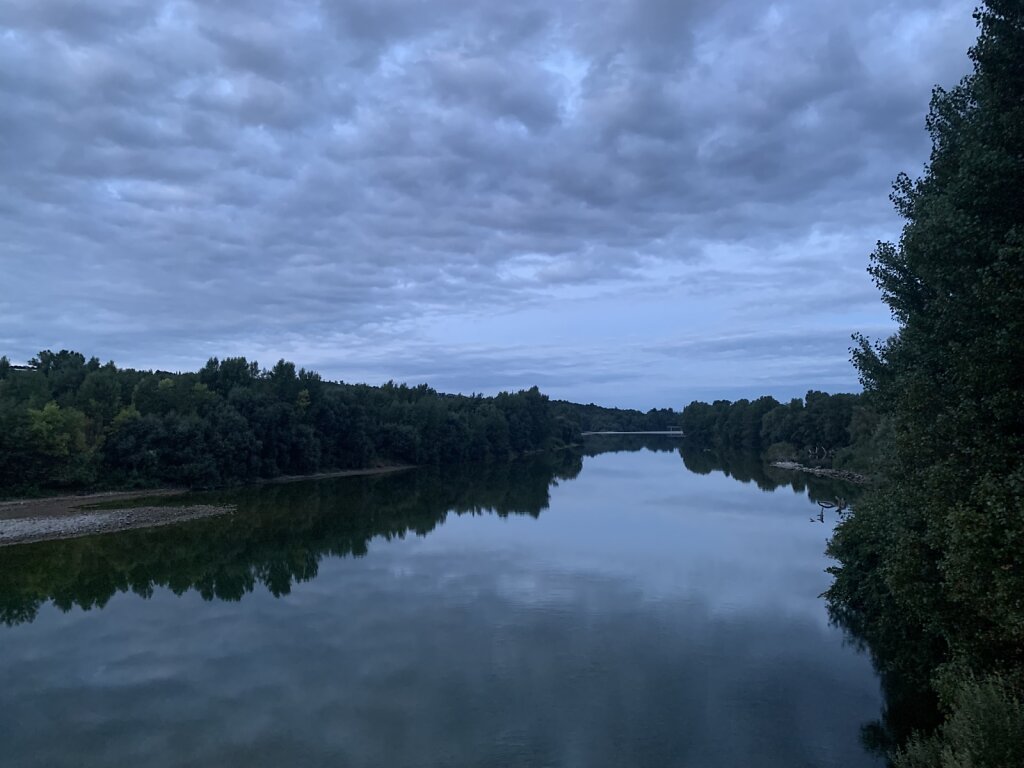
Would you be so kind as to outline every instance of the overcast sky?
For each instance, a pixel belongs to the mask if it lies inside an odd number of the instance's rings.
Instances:
[[[519,0],[515,3],[451,0],[195,0],[4,0],[0,7],[0,352],[22,362],[43,348],[70,348],[135,367],[193,370],[211,356],[245,355],[268,366],[281,357],[348,381],[426,381],[440,390],[488,393],[537,385],[554,397],[634,407],[681,406],[691,399],[858,389],[847,355],[852,331],[885,336],[892,324],[864,268],[876,240],[896,237],[900,225],[886,197],[897,171],[919,172],[929,153],[924,118],[932,85],[952,85],[968,70],[967,49],[974,39],[973,0],[779,0]]]

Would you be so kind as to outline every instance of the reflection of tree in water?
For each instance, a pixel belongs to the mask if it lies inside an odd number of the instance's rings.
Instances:
[[[575,478],[582,466],[580,455],[565,451],[532,456],[515,462],[423,469],[384,476],[328,479],[272,485],[196,495],[196,503],[228,503],[238,505],[235,514],[164,527],[6,548],[0,558],[0,622],[14,624],[33,620],[40,606],[50,600],[61,609],[102,607],[116,592],[132,592],[148,598],[156,587],[165,587],[180,595],[193,588],[206,599],[238,600],[262,583],[275,597],[288,593],[293,583],[315,579],[321,557],[365,556],[371,539],[428,534],[452,512],[459,514],[537,515],[549,505],[549,488],[559,480]]]
[[[914,730],[929,732],[942,721],[937,698],[931,682],[935,670],[946,658],[946,645],[938,634],[930,634],[922,628],[907,621],[886,596],[865,596],[869,601],[864,604],[874,606],[871,612],[830,601],[828,607],[831,623],[841,628],[849,641],[861,651],[869,654],[874,668],[879,677],[885,702],[881,718],[862,727],[862,740],[867,750],[881,757],[886,757],[897,747],[903,747]]]
[[[788,487],[798,493],[805,493],[813,501],[845,510],[864,490],[857,485],[834,479],[772,467],[755,451],[710,449],[683,442],[676,436],[650,435],[631,435],[595,435],[584,438],[582,449],[585,456],[590,457],[609,452],[634,452],[644,450],[656,452],[679,452],[688,471],[702,475],[720,472],[742,483],[753,483],[762,491],[773,491],[781,487]]]
[[[930,637],[908,625],[899,615],[884,617],[874,615],[870,618],[845,606],[828,604],[830,622],[844,630],[847,637],[860,651],[869,653],[880,679],[885,701],[881,718],[862,727],[862,741],[870,752],[885,758],[896,746],[904,744],[913,730],[932,730],[941,720],[936,698],[929,681],[943,657],[943,644],[938,637]],[[811,520],[824,522],[827,509],[855,502],[864,491],[860,486],[803,473],[784,470],[767,465],[755,452],[725,452],[685,446],[679,450],[687,469],[698,474],[722,473],[744,483],[754,482],[761,490],[772,491],[781,487],[790,487],[796,492],[806,492],[809,498],[821,505],[821,516],[815,515]],[[873,598],[871,606],[885,602]]]
[[[687,469],[694,473],[706,475],[715,472],[720,472],[743,483],[754,483],[760,490],[773,491],[781,487],[788,487],[798,494],[806,492],[811,501],[838,506],[841,500],[843,507],[855,501],[863,491],[859,486],[842,481],[769,466],[757,452],[717,450],[684,445],[679,452]]]
[[[843,629],[848,639],[863,652],[868,652],[881,682],[885,703],[881,719],[863,726],[862,741],[870,752],[885,758],[897,745],[904,745],[913,730],[932,730],[941,720],[937,700],[929,683],[934,671],[943,658],[943,642],[936,636],[929,636],[909,625],[898,615],[869,617],[846,606],[828,604],[830,622]],[[860,486],[827,478],[770,467],[754,452],[725,452],[685,446],[679,450],[687,469],[698,474],[722,473],[744,483],[754,482],[761,490],[772,491],[781,487],[790,487],[796,492],[804,492],[822,507],[821,516],[815,515],[811,520],[825,522],[826,510],[855,502],[864,491]],[[884,599],[872,598],[868,605],[888,604]]]
[[[587,435],[583,440],[582,451],[585,456],[591,457],[610,452],[636,452],[644,450],[655,452],[673,452],[679,449],[680,440],[679,436],[661,435],[629,434],[615,435],[598,435]]]

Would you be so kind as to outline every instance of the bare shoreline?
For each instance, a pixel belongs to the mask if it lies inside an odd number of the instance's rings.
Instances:
[[[233,512],[233,506],[191,505],[187,506],[148,506],[119,509],[82,511],[75,514],[54,515],[0,520],[0,548],[7,546],[53,540],[75,538],[93,535],[166,525]]]
[[[861,474],[847,470],[837,470],[833,469],[808,467],[793,461],[773,461],[770,466],[786,470],[803,472],[822,477],[841,480],[860,485],[866,485],[870,484],[870,478]]]
[[[155,506],[145,504],[145,500],[183,495],[189,491],[184,489],[158,488],[140,490],[56,496],[0,502],[0,547],[35,542],[71,538],[165,525],[234,512],[234,506],[217,506],[204,504]],[[295,482],[305,480],[383,474],[412,468],[404,465],[339,471],[297,476],[284,476],[261,481],[255,485]],[[94,509],[99,505],[132,500],[143,502],[139,506],[113,509]]]

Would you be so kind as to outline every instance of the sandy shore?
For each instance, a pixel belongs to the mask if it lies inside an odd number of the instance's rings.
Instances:
[[[181,495],[187,491],[179,489],[156,489],[150,490],[70,495],[0,502],[0,546],[77,537],[171,524],[235,511],[232,506],[184,505],[153,506],[146,503],[150,499]],[[393,466],[274,478],[262,483],[280,483],[314,479],[380,474],[408,469],[402,466]],[[140,505],[114,509],[92,509],[96,506],[127,502],[138,499]]]
[[[190,506],[135,507],[123,509],[81,511],[76,513],[0,520],[0,547],[48,540],[73,538],[98,534],[165,525],[232,512],[235,508],[228,506],[194,505]]]
[[[185,494],[183,489],[157,489],[56,496],[15,500],[0,502],[0,524],[7,520],[22,518],[59,517],[82,513],[84,507],[138,499],[149,499]]]

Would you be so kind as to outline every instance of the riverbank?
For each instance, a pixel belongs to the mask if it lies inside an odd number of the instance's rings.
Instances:
[[[18,518],[0,520],[0,547],[61,539],[66,539],[166,525],[233,512],[235,508],[231,506],[191,505],[187,506],[143,506],[119,509],[85,510],[68,514]]]
[[[42,541],[73,538],[171,524],[233,512],[235,507],[198,504],[162,505],[146,504],[151,500],[184,495],[187,489],[157,489],[55,496],[0,502],[0,547]],[[307,480],[382,474],[406,470],[409,466],[388,466],[273,478],[255,484],[287,483]],[[116,509],[101,509],[114,504],[121,505],[134,500],[140,501],[138,506],[120,506]]]
[[[839,470],[824,468],[809,467],[792,461],[774,461],[769,465],[773,467],[787,470],[805,472],[819,477],[823,477],[841,480],[852,483],[862,485],[866,485],[870,483],[870,478],[861,474],[846,470]]]

